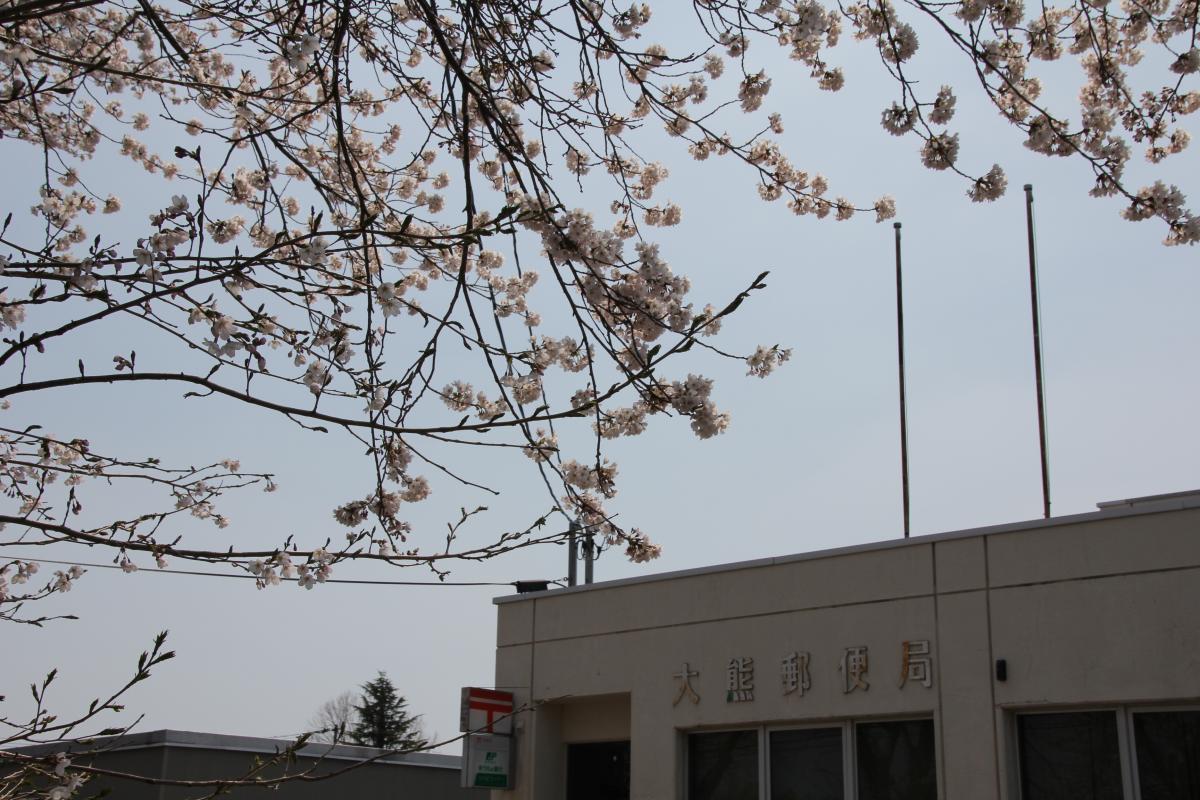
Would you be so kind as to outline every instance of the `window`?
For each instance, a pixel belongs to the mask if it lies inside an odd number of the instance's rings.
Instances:
[[[848,722],[799,728],[777,728],[694,734],[687,736],[687,800],[937,800],[937,785],[934,728],[932,720]],[[760,758],[760,750],[765,750],[765,758]]]
[[[1116,713],[1109,711],[1078,713],[1034,714],[1018,716],[1019,753],[1021,776],[1021,797],[1026,800],[1122,800],[1123,794]]]
[[[1133,713],[1133,723],[1138,783],[1140,791],[1140,800],[1200,800],[1200,710],[1185,711],[1160,711]]]
[[[1122,708],[1096,711],[1018,714],[1016,724],[1020,798],[1026,800],[1200,800],[1200,710]]]
[[[758,800],[759,789],[758,732],[754,730],[691,734],[688,738],[688,800]]]
[[[933,724],[931,720],[912,720],[914,721],[865,723],[856,727],[858,800],[937,800],[936,762]]]
[[[770,732],[770,799],[775,800],[844,800],[843,740],[841,727],[774,731]]]

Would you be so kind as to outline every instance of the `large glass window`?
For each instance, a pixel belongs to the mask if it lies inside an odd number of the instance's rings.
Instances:
[[[687,736],[687,800],[759,800],[760,796],[772,800],[937,800],[936,744],[932,719],[856,723],[851,721],[803,728],[779,728],[698,733]],[[767,753],[762,757],[758,749],[761,740]]]
[[[690,734],[688,738],[688,800],[758,800],[759,782],[758,732],[753,730]]]
[[[1123,800],[1120,752],[1116,713],[1112,711],[1035,714],[1018,716],[1019,760],[1022,800]]]
[[[1200,711],[1156,711],[1152,712],[1136,712],[1132,714],[1139,788],[1141,800],[1200,800]]]
[[[937,784],[934,728],[932,720],[908,720],[910,721],[863,723],[855,725],[857,792],[857,800],[937,800]]]
[[[772,731],[769,736],[770,770],[770,800],[845,800],[842,727]]]

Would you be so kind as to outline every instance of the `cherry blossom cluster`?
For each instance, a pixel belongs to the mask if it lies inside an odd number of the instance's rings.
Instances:
[[[316,428],[339,427],[367,441],[376,479],[356,500],[334,504],[334,522],[349,530],[343,550],[413,554],[404,507],[432,496],[424,466],[471,484],[458,465],[430,461],[414,443],[428,437],[469,447],[486,439],[521,451],[563,485],[550,499],[565,513],[601,507],[584,495],[615,496],[617,467],[599,455],[582,462],[561,451],[555,426],[584,418],[599,441],[644,433],[654,415],[684,416],[700,439],[721,434],[730,424],[707,377],[671,375],[673,357],[718,331],[738,302],[696,302],[691,279],[671,265],[653,232],[686,221],[665,163],[642,156],[644,132],[657,126],[695,159],[740,160],[762,200],[784,202],[798,215],[846,220],[867,209],[881,222],[897,213],[890,195],[864,205],[833,193],[826,177],[797,165],[782,143],[785,115],[770,106],[780,78],[754,62],[760,46],[782,47],[820,90],[842,91],[847,79],[832,59],[846,31],[875,50],[900,94],[880,115],[886,132],[918,139],[922,164],[966,179],[971,201],[1003,196],[1009,182],[1001,165],[967,172],[968,132],[954,129],[960,86],[948,81],[929,94],[907,74],[921,52],[915,15],[932,19],[968,59],[968,73],[1034,152],[1087,161],[1096,176],[1092,194],[1126,198],[1125,218],[1165,220],[1170,243],[1192,243],[1200,229],[1181,189],[1166,181],[1127,187],[1126,167],[1136,146],[1156,165],[1187,148],[1190,136],[1176,121],[1199,108],[1195,3],[1160,0],[1148,6],[1090,2],[1030,8],[1011,0],[959,0],[948,5],[867,0],[837,7],[812,0],[747,3],[696,0],[699,47],[680,51],[657,42],[652,6],[569,0],[542,16],[508,1],[442,8],[431,0],[381,4],[362,0],[345,7],[268,5],[250,21],[238,7],[203,4],[170,7],[120,2],[58,13],[17,6],[0,11],[0,123],[9,147],[40,151],[45,178],[0,235],[5,286],[0,298],[0,330],[10,331],[0,364],[59,377],[10,383],[0,399],[82,383],[157,382],[184,384],[186,393],[217,394]],[[226,466],[214,473],[93,455],[84,432],[73,439],[28,440],[3,463],[17,522],[118,546],[120,566],[198,555],[166,532],[184,517],[224,527],[234,524],[217,506],[224,491],[272,479]],[[114,343],[111,369],[61,358],[61,349],[98,322],[134,318],[149,334],[182,349],[182,365],[138,362],[134,341]],[[130,466],[168,492],[169,506],[119,520],[90,519],[79,483]],[[1076,120],[1044,104],[1036,63],[1076,57],[1085,76]],[[156,198],[96,184],[91,163],[115,158],[171,184]],[[744,358],[750,375],[764,378],[791,356],[787,347],[764,345]],[[1135,90],[1153,71],[1139,64],[1152,46],[1170,54],[1161,88]],[[567,186],[604,197],[586,209],[564,200]],[[563,59],[557,41],[572,29],[579,58]],[[473,355],[473,363],[437,357],[447,345]],[[298,559],[312,550],[291,543],[277,551]],[[760,133],[732,135],[745,116]],[[105,233],[119,222],[136,233],[130,238]]]
[[[13,597],[11,586],[25,584],[39,569],[39,565],[35,562],[24,562],[17,560],[0,566],[0,602],[11,601]]]

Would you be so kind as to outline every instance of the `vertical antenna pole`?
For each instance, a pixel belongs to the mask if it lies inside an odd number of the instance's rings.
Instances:
[[[899,387],[901,462],[902,472],[903,516],[903,530],[905,539],[910,536],[910,508],[907,434],[905,357],[904,336],[901,243],[901,223],[894,224],[895,238],[896,292],[897,312],[897,332]]]
[[[575,586],[577,582],[578,542],[577,538],[579,527],[577,520],[571,519],[569,525],[568,548],[569,549],[568,578],[568,586]]]
[[[1048,469],[1047,440],[1041,343],[1040,338],[1040,310],[1036,264],[1033,212],[1033,186],[1025,183],[1028,251],[1030,278],[1032,321],[1040,454],[1043,506],[1043,514],[1045,518],[1050,518],[1050,499]]]
[[[587,586],[593,583],[593,568],[595,556],[594,537],[593,531],[590,526],[584,538],[584,560],[585,570],[584,581]]]

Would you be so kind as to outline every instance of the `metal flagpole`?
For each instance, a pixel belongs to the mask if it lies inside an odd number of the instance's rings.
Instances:
[[[1030,277],[1032,322],[1036,385],[1041,474],[1044,518],[1050,518],[1050,496],[1048,471],[1047,438],[1041,343],[1040,338],[1040,307],[1038,295],[1033,214],[1033,186],[1025,183],[1028,254]]]
[[[901,222],[894,223],[895,243],[898,366],[899,382],[900,430],[903,507],[903,530],[905,539],[910,536],[910,508],[907,437],[906,402],[905,354],[904,339],[901,240]]]

